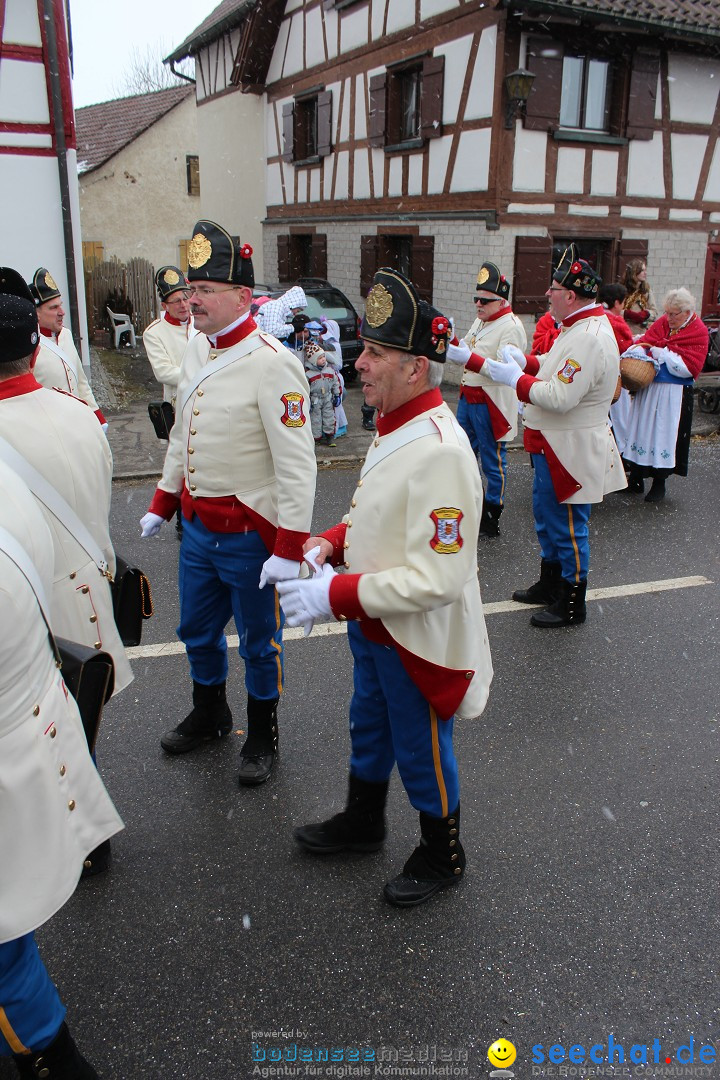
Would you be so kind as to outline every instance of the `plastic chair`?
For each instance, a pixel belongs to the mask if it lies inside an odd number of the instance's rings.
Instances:
[[[129,333],[132,347],[136,348],[136,337],[133,325],[129,316],[124,313],[114,313],[108,305],[106,309],[111,321],[114,335],[114,347],[118,350],[120,339],[124,333]]]

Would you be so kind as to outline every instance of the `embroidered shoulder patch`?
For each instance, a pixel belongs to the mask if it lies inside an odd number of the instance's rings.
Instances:
[[[581,365],[576,361],[572,359],[568,359],[565,363],[564,366],[557,374],[558,379],[562,382],[566,384],[572,383],[575,374],[581,371]]]
[[[449,554],[459,552],[464,542],[460,534],[460,523],[464,515],[459,509],[448,507],[433,510],[430,515],[436,529],[434,535],[429,542],[433,550],[441,554]]]
[[[288,427],[301,427],[306,423],[306,418],[303,412],[303,397],[301,393],[294,392],[281,395],[281,399],[284,405],[284,412],[281,418],[282,423]]]

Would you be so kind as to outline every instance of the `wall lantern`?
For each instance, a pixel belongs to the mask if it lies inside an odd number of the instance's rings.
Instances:
[[[508,100],[506,105],[505,124],[505,129],[512,129],[514,125],[514,119],[518,113],[524,115],[527,102],[535,76],[531,71],[520,68],[504,76],[504,83]]]

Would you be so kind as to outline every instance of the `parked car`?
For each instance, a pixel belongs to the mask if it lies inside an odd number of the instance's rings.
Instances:
[[[355,362],[362,351],[363,345],[359,335],[360,319],[356,310],[346,296],[337,288],[324,279],[309,278],[299,280],[293,283],[301,286],[305,293],[308,303],[303,312],[309,319],[318,319],[322,316],[336,321],[339,327],[343,361],[342,373],[346,384],[352,383],[357,377]],[[292,285],[255,285],[253,296],[268,296],[274,300],[287,291]]]

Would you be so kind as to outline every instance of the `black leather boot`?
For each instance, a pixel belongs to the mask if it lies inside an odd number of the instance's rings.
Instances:
[[[386,833],[384,810],[390,781],[382,782],[366,782],[350,773],[347,803],[345,810],[324,822],[297,827],[294,831],[295,838],[302,847],[311,852],[319,854],[334,854],[342,851],[373,852],[381,849]]]
[[[480,534],[490,537],[495,537],[499,535],[499,519],[503,511],[502,505],[484,501],[479,528]]]
[[[362,428],[369,431],[375,431],[376,429],[374,419],[375,408],[367,405],[362,405],[361,407],[362,419]]]
[[[436,818],[420,812],[421,840],[404,866],[402,873],[384,885],[384,895],[388,902],[396,906],[413,906],[423,903],[441,889],[457,884],[464,873],[466,862],[465,854],[459,839],[459,827],[460,809],[459,804],[454,813],[445,818]]]
[[[240,786],[256,786],[266,781],[271,774],[278,748],[277,709],[279,698],[269,699],[258,699],[248,694],[247,712],[248,718],[248,734],[242,749],[238,779]]]
[[[646,502],[657,502],[662,501],[665,497],[665,478],[654,477],[649,491],[644,500]]]
[[[556,599],[562,578],[561,573],[561,563],[542,559],[540,577],[539,581],[524,590],[518,590],[512,593],[512,599],[518,602],[530,604],[553,603]]]
[[[586,619],[586,605],[585,601],[587,585],[587,580],[576,583],[561,579],[558,596],[554,603],[544,610],[533,614],[531,618],[531,624],[543,628],[552,628],[583,623]]]
[[[81,876],[83,879],[99,875],[109,870],[112,860],[110,840],[108,839],[102,843],[86,856],[83,865]]]
[[[203,744],[228,735],[232,729],[232,715],[226,699],[226,683],[207,685],[193,682],[193,709],[177,727],[163,736],[160,741],[163,749],[168,753],[177,754],[188,752]]]
[[[64,1022],[50,1045],[41,1051],[32,1051],[28,1054],[17,1054],[13,1055],[19,1076],[24,1080],[37,1080],[42,1077],[46,1080],[99,1080],[98,1074],[80,1053],[71,1036],[67,1026]]]

